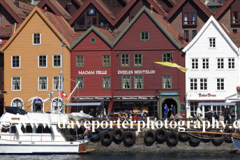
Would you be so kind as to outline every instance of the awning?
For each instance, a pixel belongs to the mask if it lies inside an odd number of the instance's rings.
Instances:
[[[199,103],[199,105],[204,106],[228,106],[226,105],[231,106],[232,106],[236,104],[237,103],[229,103],[219,102],[213,103],[205,102],[201,102],[203,103]]]
[[[66,106],[100,106],[103,104],[100,102],[91,102],[87,103],[67,103]]]

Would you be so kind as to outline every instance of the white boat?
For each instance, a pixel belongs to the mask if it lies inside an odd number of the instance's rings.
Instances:
[[[82,153],[89,152],[95,149],[87,149],[89,140],[78,140],[78,135],[76,128],[75,134],[71,134],[67,128],[61,129],[60,125],[65,124],[69,122],[69,114],[55,113],[34,113],[28,112],[28,113],[21,109],[14,107],[5,107],[6,111],[0,119],[0,154],[24,154],[28,153],[32,154],[41,153]]]

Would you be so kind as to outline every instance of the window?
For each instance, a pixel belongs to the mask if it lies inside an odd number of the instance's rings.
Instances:
[[[82,55],[77,55],[76,58],[76,67],[84,67],[84,56]]]
[[[209,69],[209,59],[205,58],[203,59],[202,60],[203,69]]]
[[[228,58],[228,68],[230,69],[234,69],[235,67],[235,59],[233,58]]]
[[[39,33],[33,33],[33,45],[40,45],[41,43],[41,34]]]
[[[80,82],[77,88],[80,89],[84,89],[84,77],[76,77],[76,85],[80,80]]]
[[[224,69],[224,59],[222,58],[218,58],[217,61],[217,68],[220,69]]]
[[[61,67],[61,55],[53,55],[53,67],[56,68]]]
[[[106,18],[100,13],[97,10],[93,5],[90,5],[81,15],[77,20],[76,20],[74,29],[77,30],[86,30],[86,29],[91,27],[93,25],[97,27],[106,28],[108,27],[108,22]]]
[[[207,79],[200,79],[200,90],[207,90]]]
[[[196,25],[196,13],[194,12],[188,12],[190,13],[185,12],[184,14],[183,23],[185,25]]]
[[[41,68],[46,68],[47,66],[47,56],[45,55],[39,55],[38,58],[39,63],[38,61],[38,67]]]
[[[12,107],[22,107],[23,105],[23,103],[21,99],[17,98],[15,98],[12,102]]]
[[[240,13],[239,11],[237,12],[238,11],[233,11],[232,14],[232,24],[239,24],[240,22],[240,15],[239,17]]]
[[[217,90],[224,90],[224,79],[217,79]]]
[[[211,48],[215,48],[216,46],[215,42],[216,44],[216,42],[215,38],[209,38],[209,47]]]
[[[56,110],[60,107],[62,107],[63,103],[62,105],[62,100],[59,98],[55,98],[52,103],[52,110]]]
[[[191,111],[190,109],[191,115],[192,117],[193,115],[193,118],[196,113],[198,106],[198,102],[190,102],[190,107]]]
[[[47,77],[39,77],[39,91],[49,90],[48,89],[48,84]]]
[[[21,77],[12,77],[12,91],[20,91],[21,89]]]
[[[192,69],[198,69],[198,59],[192,59]]]
[[[162,62],[171,62],[171,53],[162,53]]]
[[[213,106],[212,112],[213,110],[213,112],[218,114],[218,116],[221,116],[222,114],[223,112],[224,114],[225,106]]]
[[[122,78],[122,89],[131,89],[131,76],[129,75],[123,75]]]
[[[12,68],[20,68],[20,56],[12,56]]]
[[[192,39],[196,36],[197,32],[196,30],[192,30]]]
[[[134,89],[143,89],[143,76],[141,75],[135,75],[134,78]]]
[[[129,54],[121,54],[121,66],[124,67],[128,67],[129,65]]]
[[[54,76],[53,79],[53,90],[57,90],[60,89],[60,91],[62,87],[61,82],[61,78],[59,82],[59,77],[58,76]],[[60,82],[60,87],[59,85]]]
[[[162,78],[162,88],[165,89],[171,89],[172,87],[172,76],[170,75],[163,75]]]
[[[102,66],[105,67],[110,67],[111,66],[110,62],[111,60],[110,59],[110,55],[103,55],[102,58]]]
[[[141,53],[135,53],[134,56],[134,66],[137,67],[144,65],[142,63],[142,58],[143,60],[142,55]]]
[[[112,78],[108,77],[103,77],[103,88],[106,89],[110,89],[111,87],[111,80],[110,79]]]
[[[197,79],[190,79],[190,90],[197,90]]]
[[[188,43],[189,39],[189,31],[188,30],[184,30],[184,38]]]
[[[143,31],[145,32],[140,32],[140,41],[144,41],[145,43],[145,41],[149,41],[149,32],[147,31]]]

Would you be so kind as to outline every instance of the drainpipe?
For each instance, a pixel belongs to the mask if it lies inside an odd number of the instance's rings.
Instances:
[[[114,62],[113,58],[114,60],[113,53],[113,47],[111,47],[111,96],[112,96],[110,101],[109,108],[108,112],[111,113],[113,104],[113,100],[114,90]]]

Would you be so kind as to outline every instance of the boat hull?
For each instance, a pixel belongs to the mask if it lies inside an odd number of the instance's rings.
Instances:
[[[87,150],[79,151],[79,149],[80,145],[87,145],[85,142],[81,143],[81,144],[78,142],[44,142],[30,142],[8,141],[0,140],[0,154],[28,154],[47,153],[81,153],[87,152]]]
[[[236,148],[240,151],[240,139],[233,138],[233,142]]]

